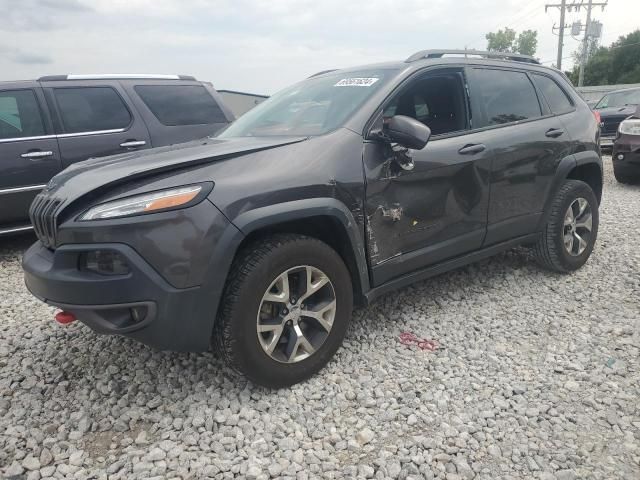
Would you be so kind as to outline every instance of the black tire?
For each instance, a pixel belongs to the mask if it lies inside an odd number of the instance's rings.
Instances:
[[[599,222],[598,203],[592,188],[584,182],[577,180],[566,180],[556,194],[551,205],[546,224],[543,229],[541,238],[534,247],[534,256],[540,265],[552,271],[566,273],[577,270],[585,264],[593,250],[597,236]],[[563,240],[565,231],[564,219],[569,207],[577,198],[584,198],[588,202],[592,215],[592,227],[590,236],[585,249],[580,255],[571,255],[565,247]]]
[[[615,179],[620,183],[625,184],[631,184],[640,183],[640,176],[635,178],[631,176],[623,174],[617,169],[616,170],[615,165],[613,171]]]
[[[340,256],[324,242],[310,237],[288,234],[277,234],[253,243],[242,249],[234,259],[224,292],[222,302],[214,328],[213,341],[227,365],[257,384],[272,388],[279,388],[289,386],[309,378],[327,364],[342,343],[352,313],[353,303],[353,288],[350,275]],[[335,292],[336,308],[332,327],[324,342],[311,356],[295,363],[281,363],[269,356],[260,344],[257,331],[257,317],[264,294],[277,276],[290,269],[302,265],[306,265],[320,269],[329,279]]]

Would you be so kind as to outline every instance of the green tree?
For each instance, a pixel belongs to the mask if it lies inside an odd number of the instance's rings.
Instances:
[[[621,37],[608,47],[598,46],[596,42],[588,42],[589,53],[588,60],[585,66],[584,86],[633,83],[640,83],[640,29]],[[566,73],[575,85],[578,81],[579,69],[581,54],[581,47],[573,55],[575,63],[573,69]]]
[[[515,44],[515,48],[514,51],[521,54],[533,56],[537,49],[537,45],[538,41],[537,36],[537,31],[531,30],[525,30],[519,34]]]
[[[516,32],[506,26],[504,30],[500,30],[486,34],[485,38],[487,39],[487,51],[508,52],[513,52],[513,46],[516,36]]]
[[[485,37],[487,40],[487,50],[491,51],[515,53],[519,53],[527,55],[535,55],[537,47],[537,31],[529,30],[522,31],[516,38],[516,31],[505,26],[505,29],[487,33]]]

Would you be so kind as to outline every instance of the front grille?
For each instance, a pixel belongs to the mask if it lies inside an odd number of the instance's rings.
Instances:
[[[620,124],[626,117],[622,116],[623,117],[602,118],[601,133],[605,135],[615,135],[617,131]]]
[[[56,238],[57,220],[58,208],[62,202],[60,200],[50,196],[45,193],[40,193],[34,200],[30,208],[29,215],[36,235],[46,248],[53,248],[56,244]]]

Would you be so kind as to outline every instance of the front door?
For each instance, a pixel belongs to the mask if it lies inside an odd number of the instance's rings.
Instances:
[[[485,144],[483,132],[470,132],[470,112],[462,69],[448,68],[429,72],[413,79],[384,105],[381,122],[394,115],[404,115],[416,118],[431,128],[432,136],[426,147],[419,151],[409,150],[410,159],[398,158],[387,144],[377,141],[365,141],[364,156],[366,191],[367,242],[374,287],[401,275],[480,248],[485,237],[488,202],[488,176],[491,164],[490,147]]]
[[[61,164],[57,141],[42,107],[42,93],[38,87],[24,88],[24,84],[16,84],[13,89],[11,84],[5,84],[0,91],[0,233],[16,231],[29,225],[28,209],[35,196],[61,168]]]

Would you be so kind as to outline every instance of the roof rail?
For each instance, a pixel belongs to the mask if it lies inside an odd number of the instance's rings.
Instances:
[[[435,58],[441,58],[446,55],[477,56],[490,59],[498,59],[514,61],[537,64],[541,64],[538,60],[531,56],[514,53],[491,51],[465,50],[423,50],[415,53],[404,61],[408,63],[424,59]]]
[[[333,72],[339,70],[337,69],[327,69],[329,70],[324,70],[313,74],[306,78],[311,78],[322,75],[328,73]]]
[[[100,80],[113,79],[111,80],[120,79],[147,79],[170,80],[196,80],[195,77],[187,75],[148,74],[70,74],[68,75],[51,75],[40,77],[38,81],[76,80]]]

